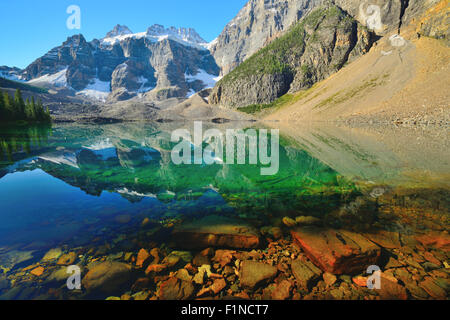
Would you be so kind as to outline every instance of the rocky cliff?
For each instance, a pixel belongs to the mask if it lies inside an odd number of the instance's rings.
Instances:
[[[315,9],[294,26],[285,34],[249,58],[221,80],[213,90],[210,99],[211,103],[231,107],[240,107],[255,104],[262,104],[269,103],[288,92],[310,87],[314,83],[327,77],[341,68],[349,61],[367,52],[372,44],[372,36],[370,32],[344,11],[335,5],[326,5]]]
[[[236,17],[228,23],[216,40],[211,43],[210,50],[215,58],[217,63],[221,66],[223,74],[227,74],[246,59],[252,55],[275,38],[287,30],[307,13],[324,1],[322,0],[250,0],[240,11]]]

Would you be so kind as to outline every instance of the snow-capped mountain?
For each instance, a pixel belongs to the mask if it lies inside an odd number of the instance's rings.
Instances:
[[[17,75],[32,84],[56,88],[65,88],[71,90],[77,95],[105,102],[112,101],[126,100],[137,96],[143,96],[150,101],[158,101],[170,98],[185,98],[200,90],[214,86],[215,80],[219,76],[220,70],[207,48],[208,44],[194,29],[186,28],[165,27],[155,24],[143,32],[133,33],[127,26],[117,25],[100,40],[96,39],[89,42],[81,34],[70,37],[60,46],[54,48],[31,64]]]
[[[22,75],[21,77],[22,70],[18,68],[14,67],[2,66],[0,66],[0,77],[5,78],[9,80],[20,81],[22,80]]]

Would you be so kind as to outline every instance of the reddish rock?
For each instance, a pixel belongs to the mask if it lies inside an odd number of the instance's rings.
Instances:
[[[253,288],[262,283],[270,280],[274,278],[278,272],[277,268],[268,264],[259,262],[251,261],[247,261],[242,262],[240,273],[240,282],[242,287]]]
[[[213,262],[218,263],[223,267],[231,263],[233,259],[233,255],[237,252],[236,251],[226,250],[216,250],[214,258],[212,260]]]
[[[153,273],[157,274],[162,272],[163,271],[167,269],[167,265],[159,264],[152,264],[148,266],[145,272],[146,275]]]
[[[435,257],[431,252],[427,251],[423,253],[423,257],[428,261],[439,266],[441,265],[441,262],[436,258]]]
[[[381,288],[377,291],[379,294],[381,299],[384,300],[407,300],[408,296],[407,293],[406,288],[402,286],[395,281],[390,277],[383,274],[381,276]]]
[[[143,267],[145,262],[147,261],[150,256],[150,254],[145,249],[141,249],[138,253],[136,261],[136,266],[139,267]]]
[[[160,248],[153,248],[152,250],[151,248],[150,255],[154,258],[152,262],[154,264],[158,264],[161,258],[159,257],[161,257],[161,253],[159,249]]]
[[[401,246],[399,234],[396,232],[383,231],[379,231],[376,233],[368,233],[364,234],[364,236],[373,242],[382,247],[389,249],[393,249],[400,248]]]
[[[40,277],[43,273],[45,269],[42,267],[40,266],[36,268],[31,271],[30,273],[35,276]]]
[[[320,268],[324,271],[334,274],[351,274],[364,272],[368,266],[377,264],[380,256],[380,247],[359,234],[343,230],[327,230],[310,227],[305,227],[296,229],[291,232],[293,238],[304,251],[310,260],[311,260]]]
[[[159,287],[158,293],[159,299],[164,300],[186,300],[192,298],[194,291],[194,287],[191,282],[181,280],[175,277],[172,277],[167,280],[161,283]]]
[[[209,247],[242,248],[256,248],[260,245],[259,232],[251,226],[240,221],[219,216],[209,216],[202,219],[177,227],[173,232],[173,240],[181,247],[191,249]]]
[[[291,290],[292,286],[291,282],[287,280],[283,280],[277,285],[273,291],[271,296],[273,300],[285,300],[289,298],[291,294]]]
[[[428,246],[433,246],[437,248],[442,248],[446,250],[450,250],[450,236],[446,233],[427,233],[427,234],[416,236],[416,240],[423,244],[421,245]]]
[[[367,287],[367,282],[368,278],[366,277],[358,276],[353,278],[352,279],[352,280],[357,286],[362,287]]]

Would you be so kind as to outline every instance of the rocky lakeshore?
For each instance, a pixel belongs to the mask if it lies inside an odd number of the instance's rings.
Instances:
[[[240,299],[249,300],[383,300],[402,299],[447,300],[450,286],[448,215],[442,213],[446,211],[445,195],[433,209],[426,206],[426,200],[409,195],[394,195],[378,197],[378,207],[369,227],[349,213],[363,207],[362,200],[344,213],[332,215],[349,223],[342,228],[334,228],[329,217],[325,219],[309,216],[288,216],[273,219],[273,224],[261,226],[254,222],[216,214],[188,221],[181,217],[157,220],[147,217],[135,223],[133,217],[125,214],[115,218],[120,227],[108,239],[104,236],[90,239],[88,244],[76,247],[65,245],[43,252],[38,259],[32,259],[39,247],[38,243],[21,247],[1,247],[0,300],[57,299],[158,300]],[[377,265],[381,270],[381,286],[380,290],[367,288],[367,267]],[[77,265],[81,271],[81,290],[67,289],[68,266]],[[429,195],[429,199],[434,199],[437,195]]]

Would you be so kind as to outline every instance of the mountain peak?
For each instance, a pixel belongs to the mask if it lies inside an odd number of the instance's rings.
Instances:
[[[125,35],[132,34],[132,32],[127,26],[118,24],[113,28],[114,29],[106,34],[106,38],[111,38],[113,37]]]
[[[147,29],[147,36],[171,36],[187,42],[195,43],[200,44],[207,43],[193,28],[177,28],[172,26],[166,29],[163,25],[155,24]]]

